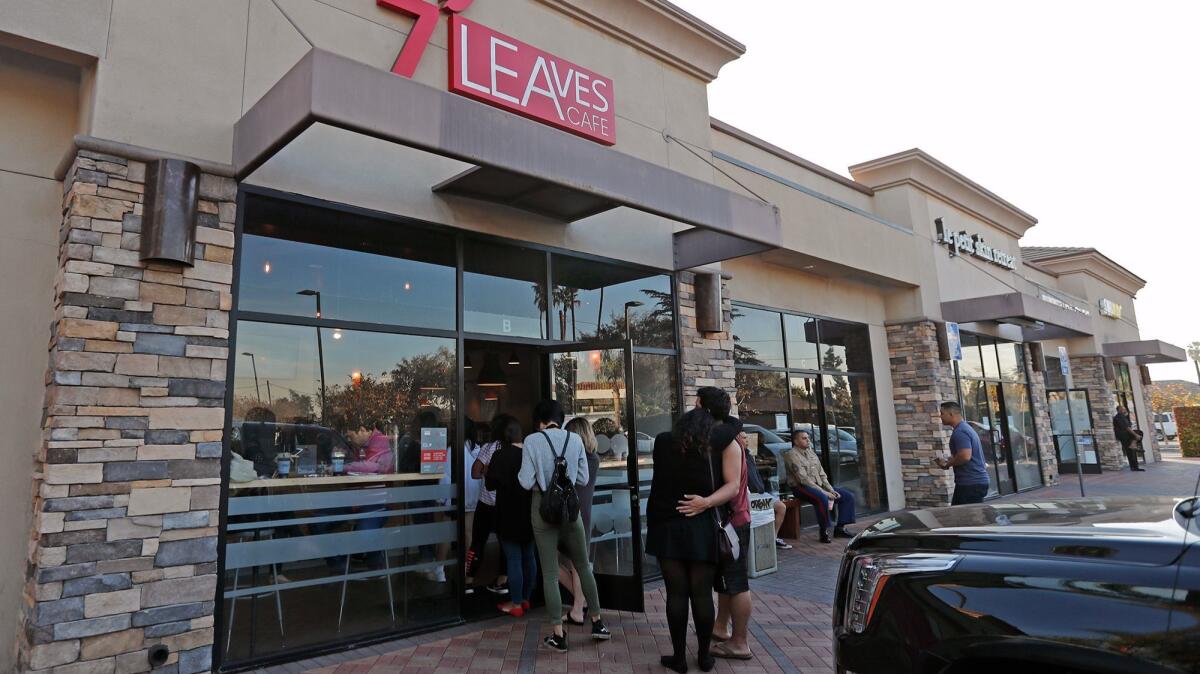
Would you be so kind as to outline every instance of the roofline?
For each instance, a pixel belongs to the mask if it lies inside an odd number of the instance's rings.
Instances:
[[[1118,263],[1094,247],[1088,247],[1083,249],[1040,258],[1035,261],[1035,264],[1040,264],[1048,262],[1059,261],[1077,257],[1097,256],[1104,262],[1116,268],[1139,282],[1144,286],[1148,284],[1147,280],[1134,273],[1124,266]],[[1022,261],[1028,264],[1029,262],[1023,259]],[[1037,246],[1032,246],[1029,248],[1037,248]]]
[[[612,10],[618,4],[601,0],[537,0],[548,6],[634,47],[707,82],[715,80],[720,69],[746,52],[747,46],[666,0],[636,0],[630,3],[620,3],[622,11]],[[654,14],[659,16],[690,34],[690,45],[682,50],[669,50],[640,34],[638,30],[655,21]]]
[[[710,116],[710,127],[786,161],[869,196],[873,196],[875,192],[872,188],[801,157],[732,125]]]
[[[848,169],[851,173],[873,169],[897,163],[909,159],[918,159],[925,162],[959,182],[1005,208],[1028,222],[1031,227],[1038,223],[1038,219],[985,187],[927,153],[919,148],[913,148],[853,165]]]

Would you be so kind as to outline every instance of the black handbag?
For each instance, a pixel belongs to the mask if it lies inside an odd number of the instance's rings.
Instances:
[[[574,522],[579,517],[579,499],[575,486],[568,473],[565,457],[565,451],[572,434],[568,432],[563,444],[561,453],[555,451],[553,442],[547,433],[539,431],[545,438],[555,458],[552,476],[542,497],[538,513],[546,523],[556,526]]]

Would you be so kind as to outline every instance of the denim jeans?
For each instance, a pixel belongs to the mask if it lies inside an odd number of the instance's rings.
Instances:
[[[537,565],[537,554],[533,540],[523,543],[513,542],[501,539],[500,542],[507,565],[510,600],[513,604],[519,604],[529,600],[532,595],[533,588],[536,583]]]

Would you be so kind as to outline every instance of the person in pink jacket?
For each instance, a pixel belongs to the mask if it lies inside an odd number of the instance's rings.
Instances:
[[[348,465],[345,470],[350,473],[360,473],[381,474],[394,472],[394,456],[388,438],[380,431],[381,423],[373,422],[362,426],[348,434],[351,441],[358,449],[359,453],[358,459]]]

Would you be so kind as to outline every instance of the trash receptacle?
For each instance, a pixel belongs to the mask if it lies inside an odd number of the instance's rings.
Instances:
[[[775,497],[769,494],[752,494],[750,499],[751,523],[748,568],[748,575],[753,578],[773,573],[778,569],[777,549],[775,543],[775,518],[773,504]]]

